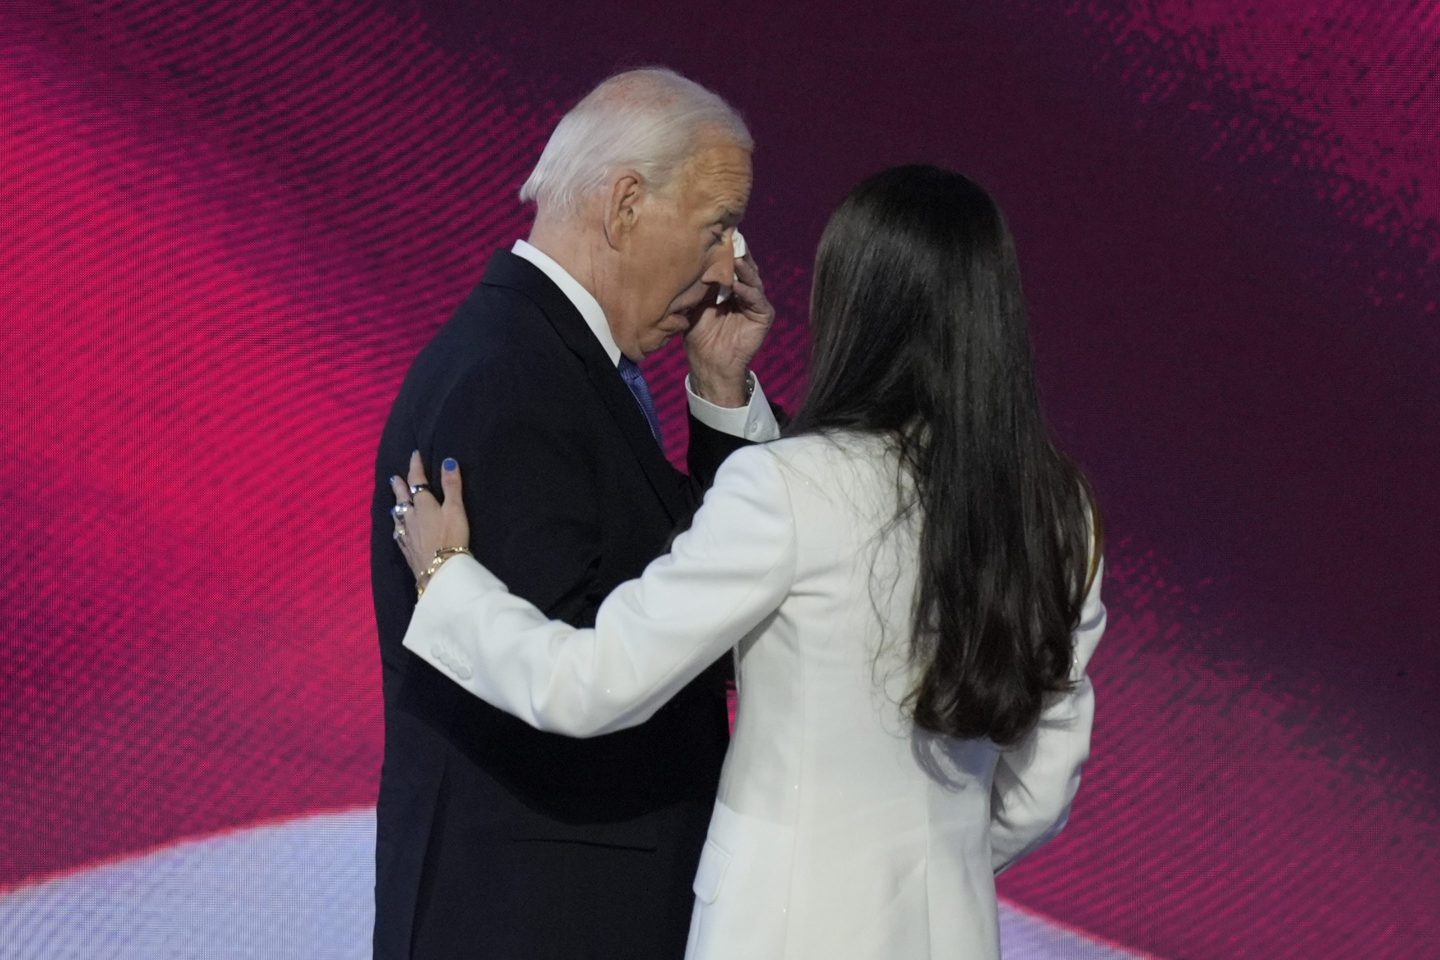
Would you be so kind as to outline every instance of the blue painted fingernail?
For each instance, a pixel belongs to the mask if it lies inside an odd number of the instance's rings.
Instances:
[[[442,465],[444,470],[449,471],[453,471],[457,469],[458,465],[456,460],[452,458],[446,458]]]
[[[399,481],[398,475],[390,475],[389,481],[392,485]]]

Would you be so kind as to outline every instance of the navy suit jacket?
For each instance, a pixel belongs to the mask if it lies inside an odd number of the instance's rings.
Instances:
[[[413,578],[392,540],[390,474],[404,474],[411,449],[420,449],[433,480],[445,456],[461,462],[474,554],[517,594],[574,626],[592,626],[597,606],[615,585],[638,575],[696,509],[703,489],[728,453],[745,443],[690,420],[689,477],[670,466],[611,359],[568,299],[537,267],[507,251],[493,256],[482,282],[418,356],[399,393],[379,444],[372,515],[372,580],[383,668],[385,747],[377,814],[375,953],[376,958],[680,958],[692,905],[691,883],[708,824],[727,741],[724,685],[729,658],[703,673],[644,726],[586,741],[538,732],[470,695],[400,645],[415,602]]]

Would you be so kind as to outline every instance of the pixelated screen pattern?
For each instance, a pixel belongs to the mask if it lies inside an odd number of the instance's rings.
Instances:
[[[0,6],[0,341],[4,347],[0,580],[0,957],[367,957],[374,808],[381,745],[379,673],[366,561],[369,481],[381,424],[409,361],[477,281],[488,256],[529,229],[515,193],[559,114],[603,75],[622,67],[664,62],[719,90],[748,116],[757,139],[755,195],[745,225],[780,315],[757,371],[771,396],[794,409],[803,389],[810,262],[825,217],[852,184],[885,164],[923,160],[966,170],[996,193],[1020,243],[1044,397],[1056,434],[1093,477],[1108,516],[1110,629],[1093,666],[1099,703],[1093,757],[1067,831],[1001,880],[1007,957],[1412,958],[1440,956],[1437,591],[1440,298],[1440,3],[1343,0],[902,3],[811,8],[739,2],[717,10],[653,3],[559,11],[448,2],[30,2]],[[673,456],[683,447],[682,356],[672,347],[648,363]]]

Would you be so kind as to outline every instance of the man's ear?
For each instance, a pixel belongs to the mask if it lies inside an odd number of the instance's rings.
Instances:
[[[607,242],[612,249],[619,249],[627,242],[640,217],[640,206],[645,198],[646,188],[644,181],[636,171],[622,171],[612,183],[606,206],[604,222]]]

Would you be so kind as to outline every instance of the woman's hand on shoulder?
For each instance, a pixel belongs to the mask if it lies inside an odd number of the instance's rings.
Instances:
[[[443,501],[436,497],[428,482],[420,453],[412,453],[406,477],[392,476],[390,482],[397,501],[391,512],[395,527],[393,536],[422,591],[428,578],[448,556],[469,550],[468,519],[463,505],[460,469],[455,460],[447,458],[442,465],[441,486]]]

